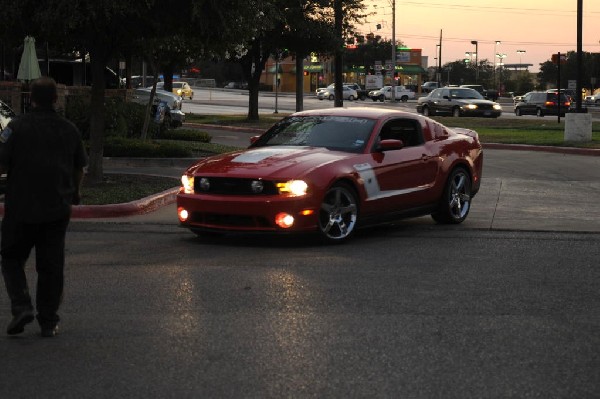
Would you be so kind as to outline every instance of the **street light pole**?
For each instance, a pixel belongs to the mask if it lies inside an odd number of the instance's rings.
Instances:
[[[522,60],[521,58],[522,54],[526,53],[526,51],[524,50],[516,50],[517,54],[519,54],[519,68],[523,67],[522,66]]]
[[[472,42],[471,40],[471,44],[475,45],[475,62],[476,80],[476,84],[478,80],[478,41],[474,40]]]
[[[497,85],[496,74],[497,64],[496,62],[497,48],[498,45],[501,44],[501,41],[495,41],[494,58],[494,72],[493,76],[494,82],[494,89],[498,89]]]

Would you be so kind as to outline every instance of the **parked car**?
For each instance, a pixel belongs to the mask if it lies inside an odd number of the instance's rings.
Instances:
[[[391,100],[392,88],[391,86],[385,86],[380,89],[369,91],[369,97],[374,101],[378,101]],[[405,102],[409,100],[415,98],[415,92],[409,90],[404,86],[394,86],[394,97],[396,101],[400,101]]]
[[[182,177],[182,186],[177,196],[177,209],[180,225],[201,236],[205,232],[221,232],[316,233],[327,243],[338,243],[349,239],[358,227],[429,213],[437,222],[455,224],[465,220],[480,186],[483,161],[482,148],[475,130],[460,128],[449,128],[431,119],[412,113],[380,108],[352,107],[315,110],[295,113],[283,119],[260,136],[253,137],[249,148],[202,159],[188,168]]]
[[[248,87],[247,83],[245,82],[237,82],[231,81],[224,86],[224,88],[229,89],[247,89]]]
[[[589,96],[586,96],[584,102],[589,105],[600,105],[600,92],[595,93],[597,94],[593,94]]]
[[[335,100],[335,89],[336,88],[332,87],[318,93],[316,97],[320,100],[326,99],[331,100]],[[343,99],[348,99],[346,100],[352,101],[358,98],[358,93],[353,89],[348,86],[343,86]]]
[[[4,130],[4,129],[8,124],[16,115],[15,113],[7,104],[0,100],[0,131]]]
[[[536,115],[540,117],[547,115],[559,115],[559,107],[558,92],[529,92],[523,96],[521,100],[515,105],[514,112],[516,116],[529,115]],[[571,106],[571,100],[569,96],[561,92],[560,97],[560,115],[563,116],[568,112]]]
[[[361,86],[356,83],[346,83],[342,84],[346,87],[349,87],[357,91],[355,98],[356,99],[365,100],[367,96],[367,91],[361,87]],[[333,92],[335,87],[335,86],[334,82],[326,87],[319,88],[315,90],[315,95],[319,98],[319,94],[325,91]],[[323,98],[323,95],[322,98],[319,99],[324,99]],[[324,97],[327,98],[329,97]]]
[[[417,112],[426,116],[441,115],[447,115],[457,117],[467,116],[474,117],[491,117],[498,118],[502,113],[502,108],[500,104],[486,99],[478,92],[470,88],[452,87],[446,87],[433,90],[428,96],[419,98],[417,102]]]
[[[429,81],[424,83],[421,85],[421,91],[424,93],[428,93],[434,90],[435,89],[440,87],[440,84],[437,82],[433,81]]]
[[[173,81],[172,84],[172,90],[173,94],[179,95],[182,99],[189,98],[190,100],[194,98],[193,97],[194,93],[191,87],[187,82]],[[164,90],[164,82],[160,82],[156,84],[158,89]]]
[[[161,101],[166,103],[167,107],[164,123],[168,126],[173,127],[181,126],[185,121],[185,114],[181,111],[182,101],[181,97],[172,93],[162,90],[157,89],[154,98],[154,102],[153,106],[155,112],[157,106]],[[138,88],[133,90],[131,101],[146,105],[150,101],[151,88]]]
[[[474,84],[472,85],[460,85],[460,87],[473,89],[479,92],[484,98],[492,101],[496,101],[498,99],[499,95],[499,94],[497,90],[485,89],[483,85]]]
[[[15,113],[7,104],[0,100],[0,132],[4,130],[8,124],[16,115]],[[6,174],[2,174],[0,177],[0,194],[4,194],[6,187]]]

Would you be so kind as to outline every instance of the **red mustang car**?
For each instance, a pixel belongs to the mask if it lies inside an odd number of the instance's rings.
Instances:
[[[476,132],[468,129],[450,128],[421,115],[380,108],[335,108],[294,113],[283,119],[260,136],[254,137],[248,149],[202,159],[187,169],[182,178],[182,186],[177,197],[177,210],[180,224],[198,234],[208,231],[279,232],[316,232],[329,243],[341,242],[351,237],[357,227],[408,217],[430,214],[438,223],[460,223],[467,217],[473,196],[479,191],[483,159],[482,148]]]

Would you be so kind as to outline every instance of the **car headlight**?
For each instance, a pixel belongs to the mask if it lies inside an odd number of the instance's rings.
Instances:
[[[194,176],[188,175],[183,175],[181,178],[182,185],[184,193],[189,194],[195,193],[194,192]]]
[[[303,196],[307,194],[308,185],[305,181],[301,180],[289,180],[291,181],[275,183],[280,194],[288,194],[294,196]]]
[[[474,104],[467,104],[467,105],[463,107],[470,110],[474,110],[478,108],[478,106]]]
[[[178,89],[177,92],[178,95],[181,95],[182,91],[181,89]]]
[[[493,107],[496,110],[502,110],[502,106],[499,104],[494,104]]]

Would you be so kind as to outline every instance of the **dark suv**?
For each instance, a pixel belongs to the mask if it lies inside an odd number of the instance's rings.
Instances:
[[[516,116],[527,115],[535,115],[542,117],[545,115],[558,115],[559,111],[558,93],[554,92],[529,92],[522,97],[521,101],[516,104],[514,112]],[[560,115],[563,116],[568,112],[571,104],[570,101],[570,97],[561,92],[560,97]]]

